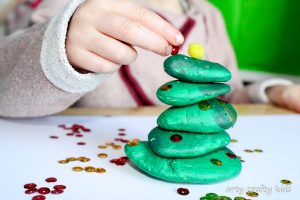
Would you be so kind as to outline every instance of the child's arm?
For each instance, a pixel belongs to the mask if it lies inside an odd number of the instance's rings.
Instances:
[[[11,117],[20,117],[43,116],[58,112],[67,108],[88,92],[96,88],[101,81],[111,72],[115,71],[123,64],[128,64],[136,58],[135,51],[132,46],[138,46],[163,55],[170,53],[172,45],[180,45],[183,41],[182,35],[173,27],[151,11],[141,8],[127,0],[118,1],[104,0],[73,0],[66,8],[62,10],[47,23],[37,25],[27,30],[0,39],[0,116]],[[89,71],[91,73],[83,74],[76,71],[74,67]]]

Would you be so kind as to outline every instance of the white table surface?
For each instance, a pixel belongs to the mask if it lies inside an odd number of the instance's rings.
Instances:
[[[207,193],[211,192],[232,197],[241,196],[251,199],[269,199],[276,200],[299,199],[300,191],[300,115],[274,116],[245,116],[239,117],[237,124],[228,131],[233,139],[237,139],[238,143],[231,143],[228,147],[245,160],[241,174],[237,177],[228,181],[209,185],[198,185],[171,183],[151,178],[138,171],[131,165],[117,166],[109,162],[110,159],[125,156],[123,150],[105,149],[98,149],[97,146],[118,138],[118,128],[125,128],[127,136],[123,138],[130,139],[137,138],[145,140],[149,131],[156,125],[156,117],[107,117],[103,116],[81,117],[56,116],[38,119],[22,120],[12,120],[0,119],[0,200],[29,200],[35,195],[28,195],[24,193],[23,184],[33,182],[41,186],[51,187],[55,184],[45,183],[44,179],[48,177],[58,177],[58,182],[68,187],[62,195],[47,195],[47,200],[72,200],[91,199],[112,200],[133,200],[137,199],[148,200],[160,199],[167,200],[198,199]],[[83,138],[69,137],[65,135],[68,131],[58,128],[58,124],[74,124],[76,123],[83,124],[93,131],[85,134]],[[107,173],[103,174],[80,172],[72,172],[72,166],[90,166],[106,168]],[[87,163],[73,162],[63,165],[56,161],[70,157],[79,157],[83,155],[92,159]],[[179,196],[176,191],[180,186],[190,189],[190,194],[186,196]],[[252,198],[245,194],[247,190],[258,191],[260,197]],[[246,153],[243,149],[262,149],[264,153]],[[288,187],[280,183],[281,178],[290,180],[294,183]],[[109,158],[101,159],[97,157],[97,153],[107,153]],[[77,146],[78,141],[86,141],[86,146]],[[50,139],[49,135],[57,135],[60,139]]]

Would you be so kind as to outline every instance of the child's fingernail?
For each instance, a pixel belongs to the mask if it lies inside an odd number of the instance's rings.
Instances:
[[[170,55],[172,52],[172,45],[171,47],[170,45],[166,47],[166,55]]]
[[[176,37],[176,41],[177,45],[181,45],[184,41],[184,36],[183,38],[182,34],[177,34]]]

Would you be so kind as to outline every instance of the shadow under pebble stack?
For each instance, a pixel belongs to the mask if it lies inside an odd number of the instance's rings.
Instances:
[[[156,127],[148,134],[148,141],[135,142],[134,144],[130,143],[125,146],[125,151],[131,162],[132,162],[149,175],[168,181],[183,183],[190,183],[207,184],[222,181],[237,176],[241,170],[241,163],[239,158],[230,150],[226,147],[230,141],[230,137],[225,130],[233,126],[237,118],[237,114],[232,105],[218,99],[218,97],[230,92],[230,86],[222,83],[231,80],[231,73],[224,67],[219,64],[207,61],[202,59],[204,52],[202,46],[198,44],[191,44],[189,47],[189,53],[191,57],[179,54],[173,55],[166,59],[164,63],[164,70],[171,76],[178,79],[167,83],[160,87],[157,92],[157,97],[164,103],[172,106],[161,114],[157,120],[158,127]]]

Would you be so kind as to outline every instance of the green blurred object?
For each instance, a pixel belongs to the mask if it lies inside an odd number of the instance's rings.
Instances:
[[[300,5],[300,1],[276,0],[208,0],[220,9],[224,16],[228,31],[236,53],[240,69],[245,70],[259,71],[286,74],[300,76],[300,27],[299,23],[300,15],[299,9]]]

